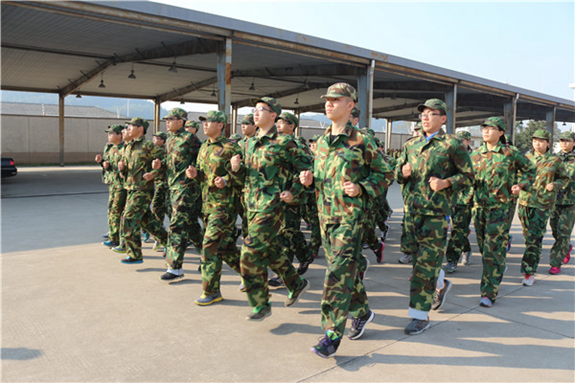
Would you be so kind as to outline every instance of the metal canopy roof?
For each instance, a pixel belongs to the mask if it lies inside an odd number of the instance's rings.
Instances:
[[[226,37],[232,40],[232,65],[231,104],[236,107],[248,106],[252,97],[273,96],[288,110],[323,112],[323,103],[320,97],[328,86],[339,80],[357,85],[358,77],[366,74],[371,62],[375,61],[373,84],[373,117],[391,120],[416,120],[416,105],[428,98],[443,97],[457,86],[457,126],[467,126],[481,123],[488,116],[503,115],[505,105],[517,99],[517,120],[530,119],[545,120],[554,111],[556,121],[575,122],[575,102],[390,55],[278,29],[190,10],[149,2],[24,2],[2,1],[1,6],[1,89],[57,93],[63,96],[79,92],[84,95],[152,99],[158,102],[179,101],[217,104],[217,58]],[[136,79],[128,79],[132,69]],[[168,70],[175,64],[177,73]],[[103,80],[105,88],[98,87]]]

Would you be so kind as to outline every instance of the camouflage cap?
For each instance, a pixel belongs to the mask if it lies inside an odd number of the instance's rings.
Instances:
[[[232,141],[237,142],[240,140],[241,140],[242,136],[239,134],[236,133],[232,135],[228,138]]]
[[[206,117],[202,116],[199,117],[200,121],[217,122],[227,123],[227,116],[224,112],[216,110],[213,110],[208,112]]]
[[[317,134],[315,135],[311,138],[310,137],[309,142],[315,142],[322,136]]]
[[[298,125],[298,118],[293,114],[289,112],[284,112],[277,118],[284,120],[290,124],[293,124],[296,128]]]
[[[108,129],[104,131],[106,132],[113,132],[117,134],[121,134],[124,127],[123,125],[113,124],[115,125],[112,125],[108,126]]]
[[[152,135],[158,137],[161,139],[165,141],[167,140],[167,134],[164,132],[159,132]]]
[[[543,139],[549,141],[550,141],[550,132],[544,129],[538,129],[532,134],[532,138],[536,138]]]
[[[445,102],[440,99],[435,98],[433,99],[429,99],[425,101],[425,103],[418,105],[417,109],[420,113],[421,112],[426,108],[443,111],[446,115],[447,111],[447,107],[445,103]]]
[[[245,115],[241,121],[241,125],[242,124],[254,125],[255,124],[253,114],[251,113],[246,115]]]
[[[200,124],[198,122],[189,120],[185,123],[185,127],[192,127],[196,129],[197,130],[199,130],[200,126]]]
[[[330,98],[351,97],[354,102],[357,101],[357,93],[354,87],[346,83],[337,83],[332,85],[327,89],[327,93],[320,98]]]
[[[357,118],[361,117],[360,116],[360,111],[357,106],[353,106],[355,107],[352,110],[350,114],[354,117]]]
[[[140,126],[144,127],[144,128],[146,131],[149,126],[149,124],[147,120],[143,118],[139,117],[135,117],[131,119],[133,120],[127,121],[126,120],[126,124],[131,125]]]
[[[559,136],[559,140],[570,140],[575,141],[575,133],[570,131],[568,131],[561,133],[561,135]]]
[[[253,100],[252,102],[254,106],[259,102],[266,103],[272,110],[275,113],[279,116],[282,112],[282,108],[278,101],[274,98],[270,97],[261,97],[263,98],[258,98]]]
[[[465,140],[471,140],[471,134],[469,131],[465,130],[461,130],[456,133],[456,137],[460,140],[462,141]]]
[[[422,124],[423,123],[419,122],[415,125],[414,130],[415,131],[417,131],[422,129]]]
[[[185,120],[187,120],[188,114],[186,111],[180,108],[173,108],[168,114],[167,116],[162,119],[166,119],[174,117]]]
[[[490,117],[485,120],[485,122],[480,126],[488,126],[495,127],[502,131],[505,131],[505,124],[502,118],[496,117]]]

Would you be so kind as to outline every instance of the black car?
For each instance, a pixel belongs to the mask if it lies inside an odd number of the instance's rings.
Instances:
[[[15,165],[15,160],[14,162],[13,158],[7,157],[2,157],[1,160],[1,176],[2,178],[7,177],[9,177],[17,175],[17,169]]]

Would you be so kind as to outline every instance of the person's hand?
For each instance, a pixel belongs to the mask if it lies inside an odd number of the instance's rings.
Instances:
[[[300,172],[300,177],[299,175],[300,183],[305,186],[309,186],[312,184],[313,180],[313,174],[311,171],[307,170]]]
[[[521,190],[523,189],[521,187],[517,185],[513,185],[511,189],[513,195],[519,195]]]
[[[240,154],[236,154],[238,155],[233,156],[230,160],[232,171],[236,172],[239,170],[240,166],[241,159]]]
[[[412,172],[412,168],[409,162],[402,167],[402,173],[404,178],[408,178],[411,176]]]
[[[109,167],[109,163],[108,161],[104,161],[102,164],[102,165],[104,169],[108,169]]]
[[[450,181],[441,179],[437,177],[430,177],[429,181],[428,181],[430,186],[432,190],[436,192],[447,188],[452,185]]]
[[[293,194],[289,191],[282,191],[280,194],[280,198],[283,202],[287,203],[291,203],[293,200]]]
[[[118,164],[118,169],[121,171],[123,171],[125,167],[125,163],[123,161],[119,161]]]
[[[221,189],[225,187],[227,183],[226,182],[224,178],[220,176],[219,176],[214,179],[214,184],[217,188]]]
[[[197,175],[197,171],[194,167],[190,165],[186,170],[185,173],[187,177],[192,179],[196,177]]]
[[[95,157],[95,162],[100,163],[102,162],[102,156],[99,154],[98,153]]]
[[[143,178],[148,181],[150,181],[154,179],[154,174],[150,172],[143,174]]]
[[[359,193],[360,189],[359,185],[356,184],[350,181],[346,181],[343,185],[343,189],[346,194],[351,197],[355,197],[360,194]]]
[[[550,183],[546,185],[546,190],[549,191],[553,191],[554,189],[554,183]]]
[[[152,169],[157,170],[159,170],[161,167],[161,163],[160,159],[154,159],[152,162]]]

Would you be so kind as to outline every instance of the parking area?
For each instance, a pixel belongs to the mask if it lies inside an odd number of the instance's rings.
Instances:
[[[560,276],[548,275],[549,251],[553,240],[548,230],[535,286],[521,286],[520,261],[524,249],[519,221],[516,217],[512,229],[514,240],[498,300],[492,308],[479,307],[479,283],[482,267],[473,231],[470,238],[473,246],[472,263],[447,276],[454,284],[444,308],[429,315],[433,326],[418,336],[405,336],[403,330],[408,322],[407,311],[411,266],[399,264],[402,203],[398,185],[392,185],[388,198],[394,211],[383,264],[376,264],[372,251],[363,250],[371,263],[365,279],[370,305],[376,316],[360,340],[344,339],[334,359],[321,359],[308,351],[321,335],[320,310],[325,262],[323,251],[306,274],[312,286],[295,307],[285,308],[286,289],[272,290],[272,316],[261,322],[251,324],[244,319],[250,309],[244,294],[237,289],[241,278],[225,265],[222,277],[223,302],[203,308],[192,303],[201,293],[201,277],[198,271],[199,255],[193,248],[188,249],[184,266],[185,280],[171,286],[158,281],[165,268],[161,253],[152,251],[152,244],[143,244],[144,264],[121,265],[121,256],[101,245],[101,235],[106,232],[107,187],[101,183],[98,167],[48,168],[19,168],[18,176],[2,180],[1,218],[2,284],[2,382],[176,382],[309,382],[512,381],[531,382],[536,381],[575,382],[575,282],[574,261],[563,267]]]

